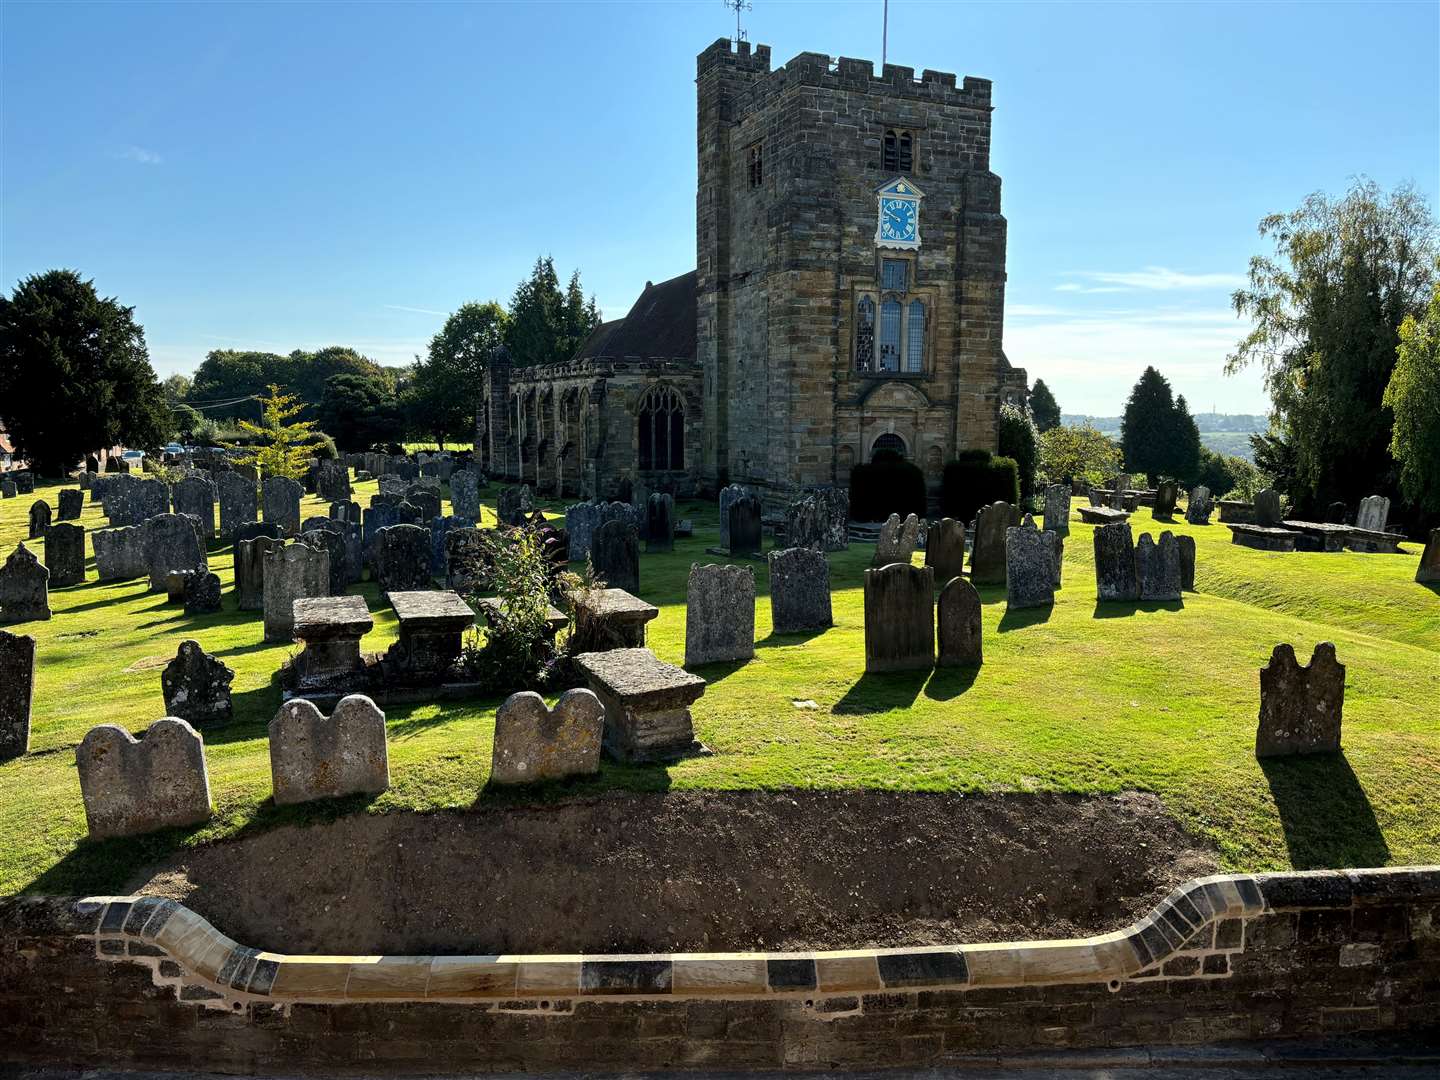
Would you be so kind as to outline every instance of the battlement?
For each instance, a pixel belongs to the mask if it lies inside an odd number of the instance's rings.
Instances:
[[[730,38],[720,38],[697,56],[697,76],[701,76],[718,67],[724,67],[739,71],[762,74],[770,72],[771,46],[762,44],[752,47],[750,42],[742,41],[737,44]]]

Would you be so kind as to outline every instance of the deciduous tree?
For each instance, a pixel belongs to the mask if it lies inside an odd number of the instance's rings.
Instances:
[[[1041,433],[1039,439],[1039,472],[1045,483],[1069,483],[1076,478],[1097,487],[1119,470],[1122,458],[1120,447],[1088,423],[1081,426],[1060,426]]]
[[[1396,364],[1384,394],[1383,404],[1393,412],[1394,420],[1390,451],[1400,466],[1400,486],[1405,496],[1427,515],[1440,514],[1440,283],[1433,288],[1428,306],[1422,317],[1407,315],[1400,328]]]
[[[314,431],[315,422],[296,419],[305,407],[295,396],[282,393],[280,387],[272,384],[260,400],[262,419],[259,424],[243,419],[238,421],[240,429],[255,441],[249,446],[232,446],[228,448],[237,451],[237,463],[254,466],[264,476],[274,476],[300,480],[305,475],[306,463],[319,437]]]

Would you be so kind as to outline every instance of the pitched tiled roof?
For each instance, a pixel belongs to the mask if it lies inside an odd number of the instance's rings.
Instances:
[[[625,318],[601,324],[586,340],[577,354],[577,359],[623,359],[627,357],[695,360],[697,355],[696,336],[696,273],[692,271],[658,284],[648,284]]]

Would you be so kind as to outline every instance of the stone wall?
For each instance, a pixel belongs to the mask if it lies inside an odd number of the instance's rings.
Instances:
[[[289,957],[239,945],[175,902],[149,898],[16,898],[0,901],[0,1058],[13,1062],[257,1072],[430,1074],[454,1070],[706,1066],[791,1068],[935,1065],[1036,1048],[1180,1044],[1423,1028],[1440,1024],[1440,867],[1212,877],[1179,888],[1146,917],[1116,933],[1081,940],[826,953],[549,957]]]

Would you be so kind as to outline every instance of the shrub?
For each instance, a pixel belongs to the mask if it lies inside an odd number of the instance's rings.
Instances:
[[[1033,494],[1038,457],[1037,434],[1034,424],[1027,412],[1013,404],[1007,403],[1001,406],[999,417],[998,442],[999,454],[1013,459],[1017,464],[1020,493],[1020,498],[1028,504]]]
[[[893,513],[904,517],[912,512],[922,519],[927,516],[927,486],[921,469],[897,455],[881,453],[870,463],[852,467],[850,478],[850,509],[852,519],[859,521],[884,521]]]
[[[1102,486],[1106,479],[1119,471],[1121,463],[1121,452],[1118,445],[1087,423],[1079,427],[1061,426],[1043,432],[1039,439],[1040,473],[1044,483],[1070,483],[1077,478],[1092,486]]]
[[[1255,494],[1269,484],[1269,478],[1256,465],[1238,456],[1219,454],[1202,447],[1200,458],[1200,471],[1198,483],[1208,487],[1216,498],[1230,498],[1252,502]]]
[[[945,466],[943,478],[942,508],[945,515],[966,522],[973,520],[979,508],[997,501],[1003,501],[1018,505],[1020,498],[1019,467],[1013,458],[992,455],[988,450],[966,450]]]
[[[488,691],[505,692],[539,686],[554,649],[547,635],[546,616],[550,600],[548,572],[539,536],[526,529],[512,530],[489,530],[482,532],[492,573],[491,580],[497,607],[484,616],[485,628],[472,630],[464,652],[464,661],[472,674]]]
[[[313,456],[320,460],[336,460],[339,456],[335,442],[330,436],[317,431],[317,438],[312,447]]]

